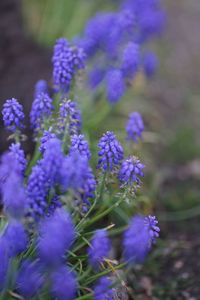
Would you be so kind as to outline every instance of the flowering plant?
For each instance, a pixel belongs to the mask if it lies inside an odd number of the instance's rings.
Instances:
[[[159,234],[158,220],[153,216],[134,215],[126,226],[121,227],[110,217],[120,205],[129,206],[133,200],[141,183],[144,166],[136,156],[126,152],[114,133],[110,130],[104,133],[92,151],[82,129],[82,117],[76,99],[76,88],[85,65],[86,60],[103,57],[103,75],[98,82],[106,81],[108,100],[112,103],[118,101],[128,86],[128,80],[134,77],[140,66],[139,49],[142,43],[158,27],[148,27],[138,9],[132,7],[132,1],[126,1],[125,8],[116,13],[99,15],[90,21],[86,27],[85,34],[73,47],[64,37],[55,43],[53,58],[53,89],[49,88],[46,81],[40,80],[36,85],[30,117],[30,123],[36,145],[34,155],[28,160],[22,148],[24,121],[23,106],[15,98],[5,101],[2,112],[5,128],[13,134],[9,137],[14,140],[7,152],[2,155],[0,165],[0,189],[3,209],[0,226],[0,291],[1,299],[57,299],[61,300],[84,299],[114,299],[117,286],[122,280],[117,270],[127,270],[134,264],[143,262]],[[126,128],[127,141],[137,142],[142,136],[144,128],[142,117],[138,112],[130,113]],[[151,21],[158,17],[158,4],[153,0],[146,4],[138,0],[148,16],[153,15]],[[122,247],[120,260],[113,255],[112,236],[122,233]],[[110,24],[109,37],[113,39],[110,45],[105,37],[108,33],[100,24]],[[95,22],[97,31],[94,35],[92,24]],[[141,27],[135,35],[136,22]],[[98,161],[95,162],[95,154],[98,147]],[[92,78],[97,83],[97,73]],[[110,54],[110,64],[106,64]],[[95,53],[101,51],[100,57]]]

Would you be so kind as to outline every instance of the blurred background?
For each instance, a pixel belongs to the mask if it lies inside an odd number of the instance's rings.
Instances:
[[[149,82],[139,75],[127,96],[127,101],[120,104],[116,115],[119,119],[119,123],[110,118],[102,126],[102,130],[108,128],[117,131],[123,128],[127,116],[130,110],[137,110],[142,113],[145,121],[146,129],[144,141],[140,147],[141,155],[147,166],[147,175],[142,190],[141,203],[147,211],[156,211],[163,233],[159,245],[145,265],[135,272],[132,279],[135,283],[134,289],[138,299],[199,299],[200,289],[200,239],[199,235],[200,217],[200,106],[200,77],[199,73],[200,65],[200,0],[194,0],[162,0],[167,16],[167,22],[164,34],[159,40],[153,43],[153,48],[159,57],[160,63],[157,73]],[[33,98],[34,83],[39,79],[51,80],[51,64],[52,48],[56,39],[62,36],[70,39],[79,34],[82,30],[86,22],[96,11],[114,9],[117,4],[117,0],[75,0],[0,0],[0,94],[1,108],[4,101],[12,97],[19,99],[24,106],[26,115],[28,116]],[[7,148],[6,135],[1,124],[1,152]],[[32,145],[27,143],[25,151],[31,151]]]

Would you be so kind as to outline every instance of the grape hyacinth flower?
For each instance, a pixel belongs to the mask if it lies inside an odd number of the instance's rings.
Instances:
[[[138,139],[142,137],[142,134],[144,130],[144,125],[142,117],[140,113],[136,112],[132,112],[129,116],[129,118],[126,127],[127,138],[130,140],[133,140],[134,142],[138,142]]]
[[[4,208],[4,211],[10,216],[17,219],[23,217],[25,213],[26,205],[26,197],[25,190],[23,186],[23,184],[22,177],[16,173],[11,171],[11,172],[6,179],[6,180],[2,186],[2,200]]]
[[[56,134],[51,131],[51,129],[47,129],[49,130],[44,130],[42,138],[40,140],[41,143],[39,149],[42,154],[45,152],[48,142],[51,139],[56,138]]]
[[[158,66],[158,59],[156,55],[152,52],[147,52],[149,53],[146,53],[143,59],[143,65],[145,74],[147,78],[151,78],[155,73],[156,70]]]
[[[94,288],[94,300],[112,300],[114,296],[114,292],[112,288],[111,289],[112,282],[109,278],[104,276],[105,277],[101,277]]]
[[[20,143],[12,143],[9,148],[11,154],[14,155],[15,158],[19,166],[19,170],[21,171],[21,174],[24,174],[25,168],[26,170],[27,162],[25,156],[25,155],[24,151],[20,148]]]
[[[130,223],[129,228],[125,231],[124,236],[123,243],[124,255],[126,260],[133,263],[142,263],[150,250],[152,246],[152,243],[155,243],[155,239],[159,236],[159,228],[157,225],[157,221],[155,217],[150,217],[152,216],[145,217],[141,215],[135,215],[137,216],[133,217]]]
[[[27,235],[24,227],[20,222],[16,221],[11,221],[6,228],[3,234],[2,238],[2,240],[3,238],[7,245],[7,249],[9,257],[14,257],[19,254],[26,250],[26,249],[28,245],[28,237]]]
[[[120,70],[114,69],[114,70],[109,70],[106,76],[107,91],[107,95],[108,101],[112,104],[114,104],[119,101],[122,96],[124,95],[125,91],[125,85],[122,73]]]
[[[23,129],[24,127],[24,123],[23,125],[24,119],[24,114],[22,105],[14,98],[8,100],[4,103],[2,112],[4,124],[5,127],[12,132],[14,132],[17,130]]]
[[[77,287],[77,282],[76,278],[75,273],[68,268],[64,266],[61,266],[51,274],[51,282],[52,280],[51,290],[52,294],[55,299],[62,300],[74,300],[75,298]]]
[[[47,93],[39,93],[33,102],[32,107],[30,114],[30,117],[31,127],[35,130],[41,129],[40,128],[44,119],[50,116],[51,116],[53,108],[52,100]]]
[[[42,79],[38,81],[35,86],[34,98],[37,98],[38,95],[42,93],[48,94],[48,85],[46,81],[47,80],[42,80]]]
[[[82,123],[81,118],[81,114],[79,110],[77,109],[76,104],[77,103],[70,101],[72,100],[63,100],[60,106],[60,127],[64,130],[66,130],[66,126],[68,126],[70,135],[77,134],[80,132]]]
[[[28,211],[29,213],[34,219],[44,215],[47,207],[47,204],[46,197],[50,188],[48,180],[40,162],[38,165],[34,166],[30,175],[28,179],[27,188],[27,200],[29,208]]]
[[[24,260],[18,272],[16,282],[16,286],[18,293],[27,299],[30,299],[36,295],[39,291],[42,286],[44,281],[44,277],[42,276],[39,264],[37,261],[32,262],[29,260]]]
[[[121,161],[123,158],[123,149],[121,145],[113,132],[107,131],[101,138],[97,146],[101,149],[98,153],[99,156],[98,167],[103,169],[105,171],[109,170],[112,171],[114,166],[119,165]]]
[[[122,69],[123,76],[126,77],[133,78],[133,77],[136,73],[138,70],[140,62],[140,52],[139,45],[135,43],[131,42],[129,42],[127,46],[125,48],[123,52],[122,63],[121,69]]]
[[[101,230],[96,230],[93,236],[91,241],[91,245],[88,250],[89,261],[92,267],[97,270],[99,269],[99,265],[104,262],[104,258],[108,257],[109,253],[111,249],[111,244],[107,234],[107,231],[103,229],[99,229]]]
[[[72,47],[65,38],[62,38],[58,39],[54,47],[54,52],[52,60],[53,64],[53,79],[55,87],[59,90],[60,89],[64,92],[68,92],[74,75],[75,75],[76,70],[85,68],[84,67],[84,65],[85,55],[82,48],[76,47]]]
[[[61,264],[63,260],[64,255],[71,245],[75,237],[75,233],[74,226],[72,222],[71,217],[63,208],[58,208],[51,217],[46,217],[42,223],[40,224],[39,231],[38,246],[37,244],[38,254],[42,263],[47,267],[54,267]]]
[[[72,137],[71,135],[71,140],[70,153],[74,152],[78,152],[81,156],[87,157],[85,158],[89,159],[91,158],[91,151],[90,153],[88,142],[85,140],[84,135],[73,135]]]
[[[122,162],[121,167],[119,173],[119,179],[122,184],[127,185],[131,185],[135,183],[139,185],[140,183],[140,178],[138,177],[143,177],[144,175],[143,171],[142,171],[144,167],[144,164],[141,163],[139,159],[138,159],[134,156],[131,157],[127,159]]]

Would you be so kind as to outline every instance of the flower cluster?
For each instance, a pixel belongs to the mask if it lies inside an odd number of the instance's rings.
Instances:
[[[130,264],[143,262],[159,235],[158,221],[155,216],[146,216],[135,214],[122,235],[122,249],[119,262],[113,250],[112,236],[121,231],[118,227],[124,220],[114,220],[118,208],[129,208],[127,199],[132,200],[132,187],[137,197],[137,188],[143,176],[144,164],[131,152],[131,147],[122,147],[121,143],[122,137],[135,142],[142,137],[144,126],[141,115],[136,112],[130,114],[126,127],[120,135],[120,141],[112,131],[106,131],[97,142],[97,136],[103,133],[93,118],[94,126],[91,131],[91,126],[82,126],[81,114],[77,107],[75,85],[77,70],[84,68],[85,51],[89,58],[96,58],[100,65],[95,64],[92,81],[93,88],[105,79],[108,98],[111,103],[116,103],[125,93],[127,81],[134,78],[142,63],[147,76],[152,76],[156,66],[156,60],[152,54],[141,58],[141,48],[145,40],[158,31],[161,26],[161,14],[157,0],[126,0],[120,12],[100,14],[90,20],[85,30],[85,36],[80,42],[84,50],[80,47],[73,47],[66,39],[59,39],[54,47],[53,62],[53,77],[54,89],[49,89],[45,80],[38,81],[35,87],[35,96],[30,114],[30,121],[34,134],[34,139],[37,143],[33,156],[27,155],[23,151],[21,142],[23,137],[20,131],[24,126],[24,115],[22,107],[14,98],[5,102],[2,113],[5,127],[12,132],[10,139],[14,139],[9,148],[0,158],[0,183],[1,203],[3,215],[0,231],[0,298],[15,296],[20,299],[34,299],[39,298],[64,300],[87,299],[103,300],[112,299],[116,293],[116,269],[122,269]],[[83,112],[89,110],[85,102]],[[137,200],[133,205],[137,212]],[[69,92],[73,100],[68,100]]]
[[[54,47],[54,54],[52,59],[53,65],[53,78],[54,84],[56,89],[59,89],[66,93],[67,92],[69,91],[73,78],[75,74],[76,70],[83,69],[84,65],[85,55],[82,48],[78,47],[72,47],[66,39],[62,38],[60,38],[56,43]]]
[[[89,83],[92,88],[97,88],[102,81],[105,84],[107,92],[107,98],[109,102],[116,103],[125,94],[127,83],[133,80],[138,71],[143,70],[147,77],[151,77],[155,71],[157,66],[157,57],[148,50],[142,50],[150,39],[157,36],[163,31],[165,20],[165,14],[158,1],[150,0],[145,1],[141,0],[125,0],[122,4],[120,10],[116,12],[106,12],[98,13],[87,22],[83,34],[79,41],[79,45],[83,48],[87,55],[87,59],[95,61],[89,75]]]

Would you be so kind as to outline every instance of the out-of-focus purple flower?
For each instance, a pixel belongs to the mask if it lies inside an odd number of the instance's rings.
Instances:
[[[22,105],[14,98],[7,100],[6,101],[3,106],[2,114],[3,116],[4,126],[9,130],[13,132],[14,132],[18,129],[23,129],[24,127],[23,123],[24,121],[24,114]]]
[[[99,269],[99,265],[104,262],[104,258],[108,257],[109,253],[111,249],[111,244],[107,234],[107,231],[103,229],[99,229],[101,230],[96,230],[93,236],[91,241],[91,245],[88,250],[89,261],[92,267],[97,270]]]
[[[8,253],[7,244],[5,240],[1,237],[0,238],[0,271],[0,293],[5,287],[6,277],[9,265],[9,257]]]
[[[40,224],[39,231],[38,246],[37,244],[38,254],[42,263],[47,267],[54,267],[62,263],[65,252],[69,249],[75,237],[74,225],[73,224],[70,215],[63,209],[61,208],[56,210],[52,216],[48,217]]]
[[[157,221],[155,217],[145,217],[141,215],[137,215],[132,218],[129,227],[125,232],[124,235],[123,243],[124,255],[126,260],[132,263],[142,263],[150,250],[153,242],[155,242],[155,238],[157,238],[158,237],[159,229],[157,225]]]
[[[145,74],[147,78],[151,78],[155,73],[159,63],[158,60],[157,56],[153,52],[150,52],[146,53],[143,59],[143,65]]]
[[[104,276],[105,277],[101,277],[94,288],[94,300],[112,300],[114,295],[113,289],[111,288],[112,282],[109,278]]]
[[[44,119],[44,118],[49,117],[52,113],[53,107],[52,102],[53,102],[49,95],[45,93],[39,93],[33,102],[32,104],[32,108],[30,114],[30,118],[31,126],[34,130],[38,130],[41,126]]]
[[[51,129],[47,130],[44,130],[42,138],[40,140],[41,144],[39,149],[41,153],[44,153],[46,149],[47,144],[50,139],[56,138],[56,134],[52,132],[51,133]]]
[[[38,95],[42,93],[48,94],[48,85],[46,80],[40,79],[42,80],[37,81],[37,83],[35,85],[34,98],[37,98]]]
[[[12,143],[9,148],[10,151],[14,156],[19,166],[19,168],[22,174],[23,174],[26,168],[27,162],[26,160],[24,151],[20,148],[20,143],[15,143],[17,144]]]
[[[105,70],[104,70],[100,68],[94,68],[89,74],[89,86],[93,89],[94,89],[101,83],[104,78],[105,74]]]
[[[62,38],[61,38],[56,41],[56,43],[54,47],[54,52],[52,60],[53,64],[53,78],[54,84],[57,89],[60,89],[65,92],[68,92],[69,89],[74,75],[76,70],[84,68],[85,53],[84,52],[82,48],[69,46],[70,45],[66,39]]]
[[[53,138],[48,141],[46,145],[46,150],[44,153],[43,158],[41,162],[41,167],[43,168],[46,177],[51,188],[54,184],[61,182],[60,181],[60,170],[64,159],[64,155],[62,151],[61,142],[58,138]]]
[[[86,205],[86,207],[90,206],[90,204],[89,199],[94,197],[94,193],[96,189],[96,184],[97,186],[96,180],[91,168],[90,169],[89,165],[84,176],[84,182],[81,191],[79,193],[84,205]]]
[[[71,140],[70,153],[74,152],[78,152],[81,156],[87,157],[85,158],[89,159],[91,158],[91,151],[90,153],[88,142],[85,140],[84,135],[73,135],[72,137],[71,135]]]
[[[101,149],[100,150],[98,154],[99,156],[98,167],[103,169],[105,171],[110,170],[112,171],[114,166],[119,165],[120,163],[123,158],[123,149],[121,145],[113,132],[107,131],[101,138],[97,146]]]
[[[61,266],[55,271],[51,274],[51,282],[52,280],[51,288],[52,296],[59,300],[74,300],[76,295],[77,287],[77,280],[75,275],[73,271],[72,271],[68,268],[64,266]]]
[[[133,78],[136,73],[138,70],[140,62],[140,52],[139,45],[135,43],[131,42],[129,42],[125,48],[123,52],[122,60],[122,64],[121,68],[122,70],[123,76]]]
[[[81,114],[79,110],[77,109],[76,104],[77,103],[70,101],[72,100],[63,100],[60,106],[60,125],[63,130],[66,130],[66,126],[69,130],[69,132],[71,135],[75,134],[79,134],[80,132],[81,127],[82,123],[81,118]]]
[[[20,222],[16,221],[10,221],[3,234],[2,239],[4,239],[7,245],[8,254],[10,257],[14,257],[19,254],[26,250],[26,249],[28,245],[28,237],[27,235],[24,227]]]
[[[106,81],[107,97],[109,102],[113,104],[114,104],[119,101],[122,96],[124,95],[125,91],[125,85],[122,73],[121,71],[117,69],[109,70],[106,76]]]
[[[25,190],[23,186],[22,178],[17,173],[13,172],[11,172],[8,176],[2,187],[2,200],[4,208],[4,211],[10,216],[14,218],[20,218],[24,216],[26,205],[26,197]]]
[[[22,264],[18,272],[16,282],[16,286],[18,293],[27,299],[30,299],[36,295],[39,291],[43,284],[44,280],[44,279],[41,273],[40,267],[37,261],[33,262],[29,261],[31,260],[27,260],[22,263]]]
[[[136,112],[132,112],[129,116],[129,118],[126,127],[127,138],[130,140],[134,140],[132,141],[137,142],[140,137],[141,139],[144,129],[144,125],[142,117],[140,113]]]
[[[140,161],[140,160],[133,156],[123,161],[119,172],[119,180],[125,185],[132,185],[133,183],[140,184],[140,177],[143,177],[144,175],[143,171],[144,166]]]

